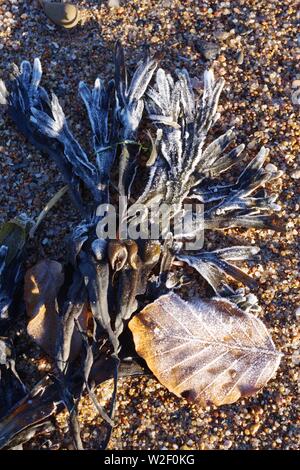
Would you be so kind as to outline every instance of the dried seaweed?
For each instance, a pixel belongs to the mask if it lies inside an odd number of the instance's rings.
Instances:
[[[98,77],[92,90],[82,81],[79,85],[79,94],[85,105],[91,128],[94,155],[89,157],[72,133],[56,94],[49,95],[40,85],[42,74],[40,61],[36,58],[33,67],[25,60],[7,85],[0,81],[0,103],[19,129],[33,145],[52,159],[60,170],[81,216],[69,240],[69,255],[64,268],[64,279],[51,301],[55,310],[57,329],[52,346],[53,374],[46,377],[0,421],[0,447],[9,447],[27,440],[49,424],[49,418],[65,407],[69,413],[69,425],[76,449],[83,449],[77,415],[78,402],[84,393],[88,393],[107,430],[106,438],[98,447],[105,448],[112,430],[118,378],[122,369],[126,345],[123,339],[128,331],[128,322],[133,317],[138,323],[139,313],[146,305],[182,284],[173,269],[176,262],[194,268],[214,290],[221,302],[233,302],[250,317],[257,308],[257,298],[245,288],[235,290],[228,281],[229,277],[253,290],[257,286],[250,276],[232,262],[243,261],[257,254],[258,248],[240,246],[210,251],[185,249],[185,241],[195,238],[200,230],[234,227],[251,227],[281,229],[279,221],[272,212],[278,208],[275,195],[268,196],[264,185],[280,177],[281,172],[263,168],[268,151],[263,147],[255,158],[241,171],[235,182],[224,183],[223,174],[233,166],[240,165],[244,144],[232,149],[235,136],[233,129],[229,129],[206,146],[209,131],[220,117],[216,109],[225,80],[215,80],[212,70],[204,72],[204,89],[201,99],[194,95],[189,76],[185,70],[178,71],[175,79],[158,66],[158,58],[147,55],[138,65],[130,81],[127,73],[123,48],[119,42],[115,48],[115,76],[107,83]],[[96,212],[99,204],[109,204],[116,189],[119,196],[126,196],[131,203],[127,215],[121,207],[118,214],[119,221],[132,221],[136,217],[134,207],[142,203],[146,208],[163,203],[172,206],[171,222],[182,212],[184,201],[197,201],[204,204],[202,223],[195,228],[185,227],[181,233],[175,233],[173,224],[162,230],[156,240],[123,240],[119,233],[109,239],[97,237],[97,225],[103,218]],[[156,139],[150,134],[152,150],[144,169],[146,184],[133,194],[133,186],[139,165],[140,143],[136,139],[146,108],[149,118],[157,128]],[[0,270],[1,308],[5,312],[15,293],[9,289],[11,276],[18,277],[18,255],[14,259],[12,272],[8,271],[7,248],[0,238]],[[109,406],[105,410],[98,402],[94,389],[96,384],[113,377],[114,387]],[[80,340],[77,360],[72,353],[72,341],[75,334]],[[83,197],[81,185],[89,191],[89,199]],[[116,183],[113,174],[115,165],[119,168]],[[10,361],[10,371],[18,378]],[[86,315],[85,326],[79,319]]]
[[[12,406],[24,396],[27,392],[27,391],[15,368],[15,355],[12,341],[7,338],[0,337],[0,418],[2,418]]]
[[[24,255],[25,244],[27,235],[26,221],[21,219],[15,219],[2,225],[0,229],[0,335],[4,335],[8,324],[11,320],[14,299],[16,293],[20,288],[23,273],[22,266]]]

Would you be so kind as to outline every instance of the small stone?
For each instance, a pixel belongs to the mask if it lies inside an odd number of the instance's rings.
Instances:
[[[296,352],[292,354],[291,359],[293,364],[297,366],[300,364],[300,354],[297,352]],[[296,379],[298,378],[298,374],[296,374]]]
[[[237,57],[237,61],[238,65],[242,65],[244,61],[244,54],[242,50],[240,52],[239,50]]]
[[[291,174],[291,176],[294,180],[295,179],[299,179],[300,177],[300,170],[297,170],[295,171]]]
[[[222,30],[217,30],[213,33],[214,35],[214,37],[218,40],[224,41],[225,40],[230,36],[230,33],[226,31]]]
[[[268,163],[265,168],[268,172],[270,172],[274,173],[278,171],[278,169],[274,164],[270,163]]]
[[[159,42],[160,40],[159,36],[152,36],[151,41],[151,43],[155,43],[154,44]]]
[[[269,78],[271,83],[276,83],[278,75],[276,72],[272,72],[271,74],[270,72]]]
[[[120,7],[120,0],[108,0],[108,6],[112,8],[116,7]]]
[[[207,60],[212,60],[216,59],[219,53],[220,50],[219,45],[213,42],[201,41],[197,41],[195,46],[197,51],[201,53],[203,57]]]
[[[251,443],[254,448],[259,447],[260,443],[260,440],[256,438],[253,438],[251,441]]]
[[[230,440],[225,440],[223,445],[224,447],[224,449],[228,449],[232,447],[233,442]]]
[[[255,435],[258,430],[260,426],[260,423],[256,423],[250,426],[250,431],[251,435]]]
[[[293,80],[292,84],[292,88],[299,88],[300,86],[300,80],[298,79],[294,79],[296,80]]]
[[[257,140],[255,139],[252,140],[248,143],[247,148],[251,150],[255,148],[257,144]]]

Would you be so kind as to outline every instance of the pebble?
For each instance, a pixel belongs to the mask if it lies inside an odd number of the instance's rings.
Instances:
[[[265,168],[268,171],[274,173],[278,171],[278,170],[277,166],[271,163],[268,163]]]
[[[250,426],[250,431],[251,435],[255,435],[259,429],[260,427],[260,423],[256,423]]]
[[[214,36],[217,40],[224,41],[229,37],[231,33],[226,31],[221,30],[217,30],[213,32]]]
[[[244,54],[242,50],[238,52],[237,57],[237,61],[238,65],[242,65],[244,61]]]
[[[224,449],[230,449],[232,447],[233,443],[231,440],[225,440],[223,445],[224,447]]]
[[[220,50],[219,45],[213,42],[209,42],[200,40],[198,40],[195,45],[197,51],[201,53],[203,57],[207,60],[212,60],[216,59],[219,53]]]
[[[251,140],[248,144],[247,147],[247,148],[251,150],[255,148],[256,147],[258,143],[256,139]]]
[[[108,0],[108,6],[112,8],[116,7],[120,7],[120,0]]]
[[[299,179],[300,177],[300,170],[297,170],[295,171],[291,174],[291,176],[294,180],[295,179]]]

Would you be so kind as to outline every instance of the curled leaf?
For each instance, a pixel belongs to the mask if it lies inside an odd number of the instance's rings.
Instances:
[[[57,296],[60,288],[64,281],[64,276],[61,264],[55,261],[49,260],[43,260],[28,270],[25,276],[24,296],[26,305],[26,309],[29,320],[27,328],[28,333],[39,346],[47,352],[50,356],[55,357],[56,340],[59,326],[59,320],[57,302]]]
[[[147,306],[131,320],[129,326],[132,331],[137,352],[146,360],[148,366],[160,381],[164,385],[173,393],[204,405],[213,403],[218,406],[235,402],[241,397],[255,394],[268,382],[279,366],[281,355],[275,348],[274,344],[264,324],[252,314],[243,312],[230,301],[216,298],[209,300],[194,299],[186,302],[173,292],[161,297]]]
[[[27,332],[38,345],[48,354],[54,359],[56,356],[60,334],[64,324],[58,306],[57,297],[60,289],[64,282],[64,276],[62,264],[52,260],[43,260],[28,270],[25,276],[24,297],[26,305],[26,309],[29,319],[27,327]],[[72,361],[79,354],[82,344],[82,340],[79,332],[75,328],[72,332],[72,336],[70,352],[70,360]],[[86,329],[90,313],[85,306],[79,317],[79,322],[84,330]]]

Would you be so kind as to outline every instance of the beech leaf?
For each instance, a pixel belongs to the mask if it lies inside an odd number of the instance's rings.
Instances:
[[[29,319],[27,331],[34,341],[51,356],[55,356],[56,341],[59,325],[59,318],[57,308],[57,296],[60,288],[64,281],[64,276],[62,266],[60,263],[50,260],[42,260],[26,272],[25,278],[24,293],[27,314]]]
[[[27,332],[36,343],[48,354],[53,358],[56,358],[57,347],[57,343],[59,336],[59,332],[62,325],[58,310],[57,297],[64,280],[63,266],[56,261],[46,259],[39,262],[27,271],[25,277],[24,293],[27,315],[29,319],[27,327]],[[73,333],[71,347],[70,358],[71,362],[79,354],[82,344],[82,339],[80,333],[75,329]],[[85,307],[79,318],[79,322],[84,330],[86,329],[89,317],[89,313]]]
[[[170,293],[159,298],[154,302],[148,305],[130,321],[129,326],[132,331],[137,353],[144,358],[148,366],[162,384],[175,394],[199,403],[204,406],[210,404],[220,405],[233,403],[241,397],[255,394],[272,378],[280,363],[281,355],[277,350],[264,324],[252,314],[244,312],[228,300],[217,298],[206,300],[194,299],[190,301],[184,301],[176,293]]]

